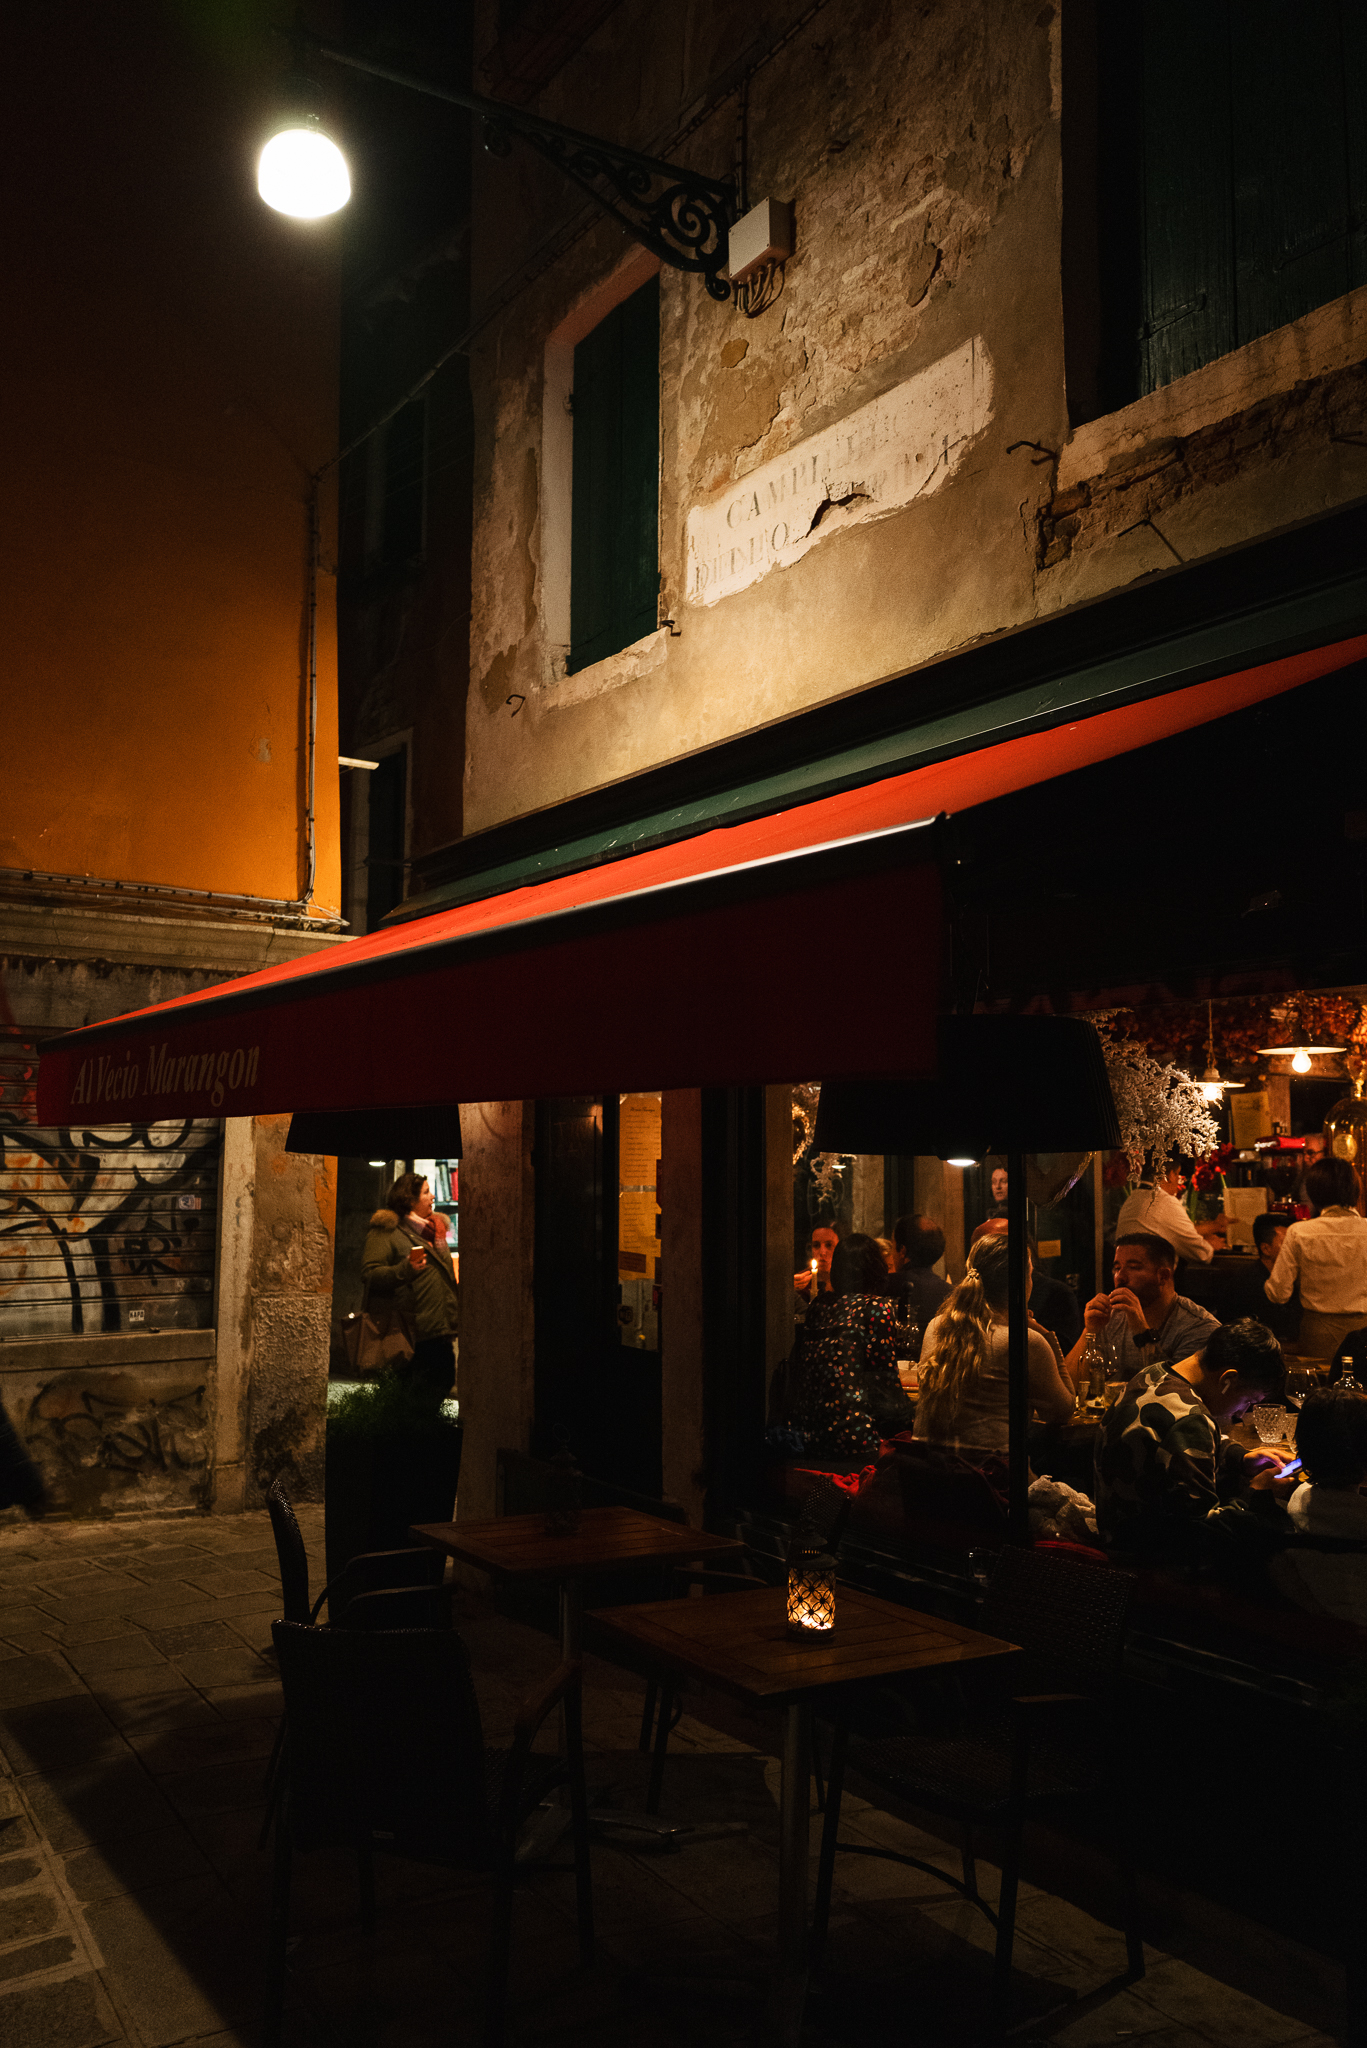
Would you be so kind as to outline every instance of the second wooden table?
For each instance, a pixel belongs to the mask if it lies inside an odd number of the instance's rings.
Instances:
[[[569,1535],[547,1534],[545,1514],[509,1516],[481,1522],[413,1525],[411,1536],[493,1576],[556,1583],[560,1590],[561,1650],[566,1659],[578,1659],[582,1647],[582,1579],[593,1571],[686,1562],[701,1557],[744,1550],[743,1540],[721,1536],[622,1507],[584,1509],[577,1532]]]

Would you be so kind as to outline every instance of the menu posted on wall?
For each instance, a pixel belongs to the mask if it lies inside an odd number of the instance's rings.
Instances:
[[[661,1146],[661,1099],[657,1094],[626,1095],[621,1102],[619,1116],[618,1260],[620,1272],[635,1277],[655,1278],[655,1262],[660,1254],[658,1202],[656,1196],[656,1178]]]
[[[662,1105],[659,1094],[623,1095],[619,1107],[618,1220],[619,1338],[630,1349],[653,1353],[659,1349],[658,1285],[661,1250],[657,1179],[661,1149]]]
[[[1250,1090],[1230,1097],[1231,1132],[1235,1149],[1251,1149],[1259,1139],[1270,1136],[1272,1119],[1268,1094],[1264,1091]]]

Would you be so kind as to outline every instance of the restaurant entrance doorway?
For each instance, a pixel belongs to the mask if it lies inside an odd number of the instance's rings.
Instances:
[[[547,1459],[569,1449],[582,1471],[634,1493],[658,1498],[662,1490],[662,1281],[657,1174],[661,1148],[661,1095],[659,1093],[544,1098],[536,1103],[534,1171],[534,1454]]]

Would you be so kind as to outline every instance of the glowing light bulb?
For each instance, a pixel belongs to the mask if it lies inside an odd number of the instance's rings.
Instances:
[[[1309,1054],[1303,1050],[1297,1050],[1292,1058],[1291,1064],[1293,1072],[1300,1074],[1310,1073],[1312,1063]]]
[[[953,1167],[961,1169],[967,1169],[976,1165],[977,1161],[970,1157],[951,1157],[945,1162]]]
[[[263,200],[274,209],[297,219],[317,219],[336,212],[351,198],[351,187],[348,166],[338,147],[315,126],[287,128],[273,137],[263,149],[258,166],[258,190]]]

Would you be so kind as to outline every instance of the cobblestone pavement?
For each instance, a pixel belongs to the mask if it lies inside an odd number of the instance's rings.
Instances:
[[[269,1859],[257,1852],[263,1777],[280,1699],[268,1652],[280,1595],[268,1520],[265,1513],[107,1524],[0,1525],[0,2048],[168,2048],[255,2045]],[[767,1724],[738,1725],[732,1714],[720,1729],[687,1717],[672,1742],[665,1806],[693,1829],[674,1854],[597,1839],[593,1869],[601,1961],[586,1977],[575,1968],[572,1878],[562,1871],[538,1872],[520,1893],[515,1915],[511,2042],[557,2048],[724,2048],[750,2040],[751,2022],[736,1980],[759,1980],[775,1927],[778,1769]],[[351,1859],[299,1858],[286,2048],[422,2048],[479,2042],[478,1988],[488,1899],[482,1885],[403,1863],[381,1865],[379,1932],[359,1937]],[[846,1857],[839,1866],[828,1973],[811,2006],[806,2048],[978,2041],[988,1929],[934,1879],[883,1861]],[[1154,1907],[1166,1947],[1151,1951],[1144,1981],[1054,2035],[1067,2048],[1096,2044],[1328,2044],[1338,1992],[1333,1968],[1237,1922],[1196,1940],[1171,1897]],[[1089,1987],[1121,1966],[1120,1937],[1078,1907],[1024,1886],[1017,1952],[1022,1996],[1051,2004],[1053,1986]],[[641,1803],[640,1685],[591,1658],[585,1679],[591,1784],[612,1803]],[[491,1739],[507,1729],[516,1701],[554,1656],[545,1637],[465,1600],[463,1617]],[[943,1846],[852,1796],[846,1799],[850,1835],[944,1859]],[[322,1560],[321,1511],[300,1513],[312,1557]]]

